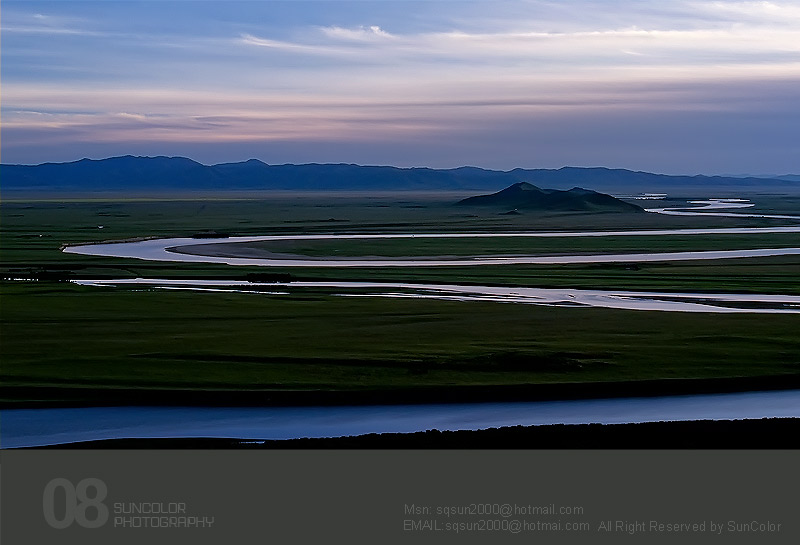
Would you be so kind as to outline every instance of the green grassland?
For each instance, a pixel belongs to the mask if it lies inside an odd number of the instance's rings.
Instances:
[[[401,387],[431,385],[501,384],[762,375],[800,372],[800,341],[797,317],[783,315],[722,315],[541,307],[532,305],[333,297],[323,291],[308,290],[288,297],[240,293],[208,293],[92,288],[60,283],[32,283],[2,286],[2,373],[4,385],[66,385],[124,387],[341,388]]]
[[[86,287],[55,281],[0,281],[0,380],[4,386],[120,388],[336,390],[438,386],[492,385],[785,375],[800,374],[800,320],[794,315],[672,313],[473,302],[335,297],[321,289],[291,290],[291,296]],[[549,287],[640,289],[800,294],[800,256],[691,262],[417,268],[298,269],[159,262],[83,256],[59,252],[61,245],[148,236],[188,236],[207,229],[237,235],[310,233],[435,232],[554,230],[652,229],[783,225],[785,220],[675,217],[648,214],[568,214],[507,216],[452,206],[453,196],[386,195],[368,199],[358,195],[320,196],[285,195],[271,199],[233,200],[73,201],[6,201],[0,204],[0,273],[5,277],[60,275],[64,277],[241,278],[250,272],[290,274],[295,279],[440,282]],[[335,248],[348,255],[464,255],[490,253],[640,251],[797,246],[798,235],[779,234],[723,237],[627,237],[591,239],[499,239],[437,240],[430,246],[407,240],[315,244],[305,241],[267,248],[280,251],[336,256]],[[800,203],[791,197],[759,196],[758,211],[797,214]]]

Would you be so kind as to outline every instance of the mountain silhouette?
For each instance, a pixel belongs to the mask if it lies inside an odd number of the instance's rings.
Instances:
[[[667,189],[687,187],[698,188],[724,187],[731,188],[800,188],[800,182],[788,176],[783,179],[769,178],[702,176],[673,176],[599,167],[589,168],[567,167],[556,169],[515,169],[507,171],[490,170],[474,167],[462,167],[450,169],[404,168],[389,166],[363,166],[352,164],[293,164],[271,165],[255,159],[242,162],[220,164],[208,166],[183,157],[138,157],[129,155],[98,160],[88,159],[63,163],[46,163],[38,165],[0,164],[0,175],[3,190],[41,192],[49,191],[72,192],[131,192],[281,190],[326,191],[330,190],[373,191],[414,190],[418,191],[445,190],[495,191],[520,182],[563,190],[576,187],[589,187],[596,190],[621,192],[662,191]]]
[[[527,182],[519,182],[493,194],[470,197],[459,201],[457,205],[492,207],[517,210],[559,211],[608,212],[644,212],[641,207],[623,201],[609,195],[577,187],[567,190],[542,189]]]

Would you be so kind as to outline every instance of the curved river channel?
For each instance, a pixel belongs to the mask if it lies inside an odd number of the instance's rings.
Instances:
[[[336,240],[462,238],[553,238],[639,236],[761,234],[799,233],[800,226],[779,227],[598,231],[525,232],[509,233],[424,233],[276,235],[225,237],[217,239],[177,238],[155,239],[66,246],[61,251],[75,254],[162,261],[201,262],[245,266],[324,267],[396,267],[467,266],[521,264],[604,263],[642,261],[669,261],[800,255],[800,248],[764,248],[740,250],[666,252],[656,253],[537,256],[480,256],[465,258],[414,258],[392,259],[336,258],[330,257],[314,259],[297,256],[245,257],[225,254],[234,253],[228,245],[252,242],[317,240]],[[646,208],[647,212],[671,215],[750,217],[800,220],[800,216],[707,212],[716,209],[747,208],[755,205],[744,199],[711,199],[688,202],[702,206],[683,208]],[[215,253],[214,246],[226,245],[224,250]]]
[[[392,267],[467,266],[517,264],[553,264],[631,262],[638,261],[671,261],[776,256],[783,255],[800,255],[800,248],[762,248],[756,249],[614,254],[492,257],[482,256],[466,258],[406,258],[400,259],[364,258],[255,258],[205,254],[213,245],[271,241],[387,239],[464,238],[507,238],[520,237],[543,238],[633,236],[705,235],[800,233],[800,226],[783,227],[756,228],[684,229],[623,231],[555,232],[375,234],[276,235],[227,237],[217,239],[173,238],[67,246],[63,252],[85,255],[163,261],[218,263],[239,266],[330,267]]]
[[[800,314],[800,296],[780,295],[700,293],[643,292],[617,290],[552,289],[540,288],[436,284],[379,282],[314,282],[266,283],[243,280],[189,280],[136,278],[105,280],[72,280],[74,284],[101,287],[124,286],[153,289],[236,292],[275,296],[288,295],[296,290],[319,288],[332,291],[330,295],[346,297],[418,298],[458,301],[473,301],[577,307],[598,307],[615,309],[686,312],[743,313],[769,313]]]

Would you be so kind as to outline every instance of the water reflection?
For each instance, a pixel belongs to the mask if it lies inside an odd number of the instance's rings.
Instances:
[[[403,433],[428,430],[472,430],[519,425],[606,423],[623,423],[715,419],[742,419],[784,417],[800,417],[800,390],[674,396],[534,402],[324,407],[249,407],[244,408],[180,407],[119,407],[3,410],[0,446],[7,448],[115,438],[203,437],[273,439],[308,437],[329,437],[375,433]]]
[[[800,296],[782,295],[693,293],[650,292],[615,290],[549,289],[543,288],[378,282],[309,282],[269,283],[249,282],[245,280],[196,280],[150,279],[131,279],[103,280],[72,280],[76,284],[88,286],[136,286],[163,289],[181,289],[203,291],[235,291],[268,295],[289,295],[292,289],[321,288],[331,290],[351,290],[347,292],[332,291],[332,295],[355,297],[422,298],[445,300],[474,301],[565,306],[583,306],[637,310],[687,312],[748,313],[800,313]]]

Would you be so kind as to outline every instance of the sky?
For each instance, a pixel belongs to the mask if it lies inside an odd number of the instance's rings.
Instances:
[[[185,156],[208,165],[256,158],[269,163],[348,163],[445,168],[469,165],[495,169],[603,166],[675,174],[800,174],[800,2],[619,0],[505,1],[253,1],[3,1],[0,23],[0,162],[32,164],[131,154]]]

